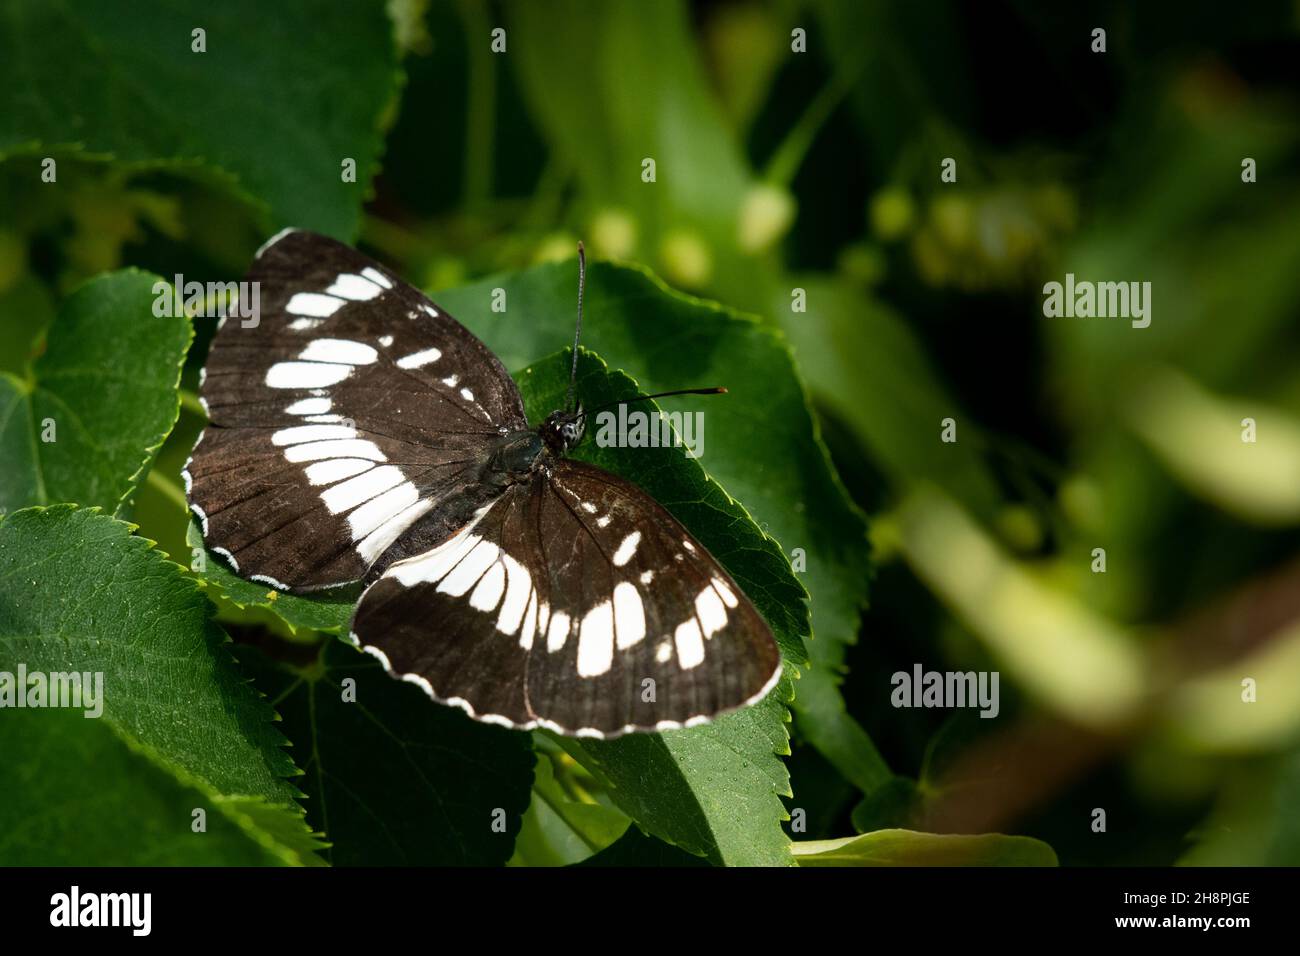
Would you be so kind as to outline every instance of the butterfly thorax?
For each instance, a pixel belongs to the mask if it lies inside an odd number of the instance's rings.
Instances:
[[[585,418],[580,408],[573,412],[558,410],[549,415],[536,430],[522,430],[507,433],[500,438],[496,447],[489,457],[484,475],[494,484],[507,485],[525,481],[537,470],[545,467],[548,461],[562,457],[581,440],[584,432]]]
[[[504,486],[526,481],[549,455],[548,447],[539,432],[530,430],[519,430],[502,435],[487,461],[483,474],[493,484]]]

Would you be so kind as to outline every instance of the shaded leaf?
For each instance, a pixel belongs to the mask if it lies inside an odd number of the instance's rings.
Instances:
[[[534,760],[528,735],[473,721],[457,709],[434,704],[417,686],[389,678],[376,659],[329,637],[320,645],[318,657],[299,667],[276,662],[251,647],[237,647],[240,662],[274,703],[306,775],[299,781],[307,795],[307,818],[332,844],[323,854],[334,865],[496,865],[509,859],[530,794]],[[344,701],[345,680],[355,681],[355,700]],[[497,819],[505,829],[493,829]]]
[[[698,857],[683,851],[654,837],[646,835],[637,826],[630,826],[621,838],[609,847],[576,865],[586,867],[708,867],[708,863]]]

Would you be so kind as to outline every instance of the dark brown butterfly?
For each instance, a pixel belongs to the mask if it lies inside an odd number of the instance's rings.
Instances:
[[[362,580],[369,582],[352,619],[352,638],[396,675],[421,685],[435,700],[460,707],[479,720],[521,729],[543,726],[565,734],[600,737],[693,725],[765,697],[780,675],[780,655],[768,625],[720,564],[655,499],[620,477],[564,456],[582,438],[586,415],[574,400],[533,429],[527,423],[519,391],[498,358],[469,331],[420,293],[353,249],[322,236],[291,229],[261,248],[245,281],[260,284],[259,323],[222,322],[208,358],[201,393],[211,421],[185,470],[188,497],[208,545],[244,577],[299,593]]]

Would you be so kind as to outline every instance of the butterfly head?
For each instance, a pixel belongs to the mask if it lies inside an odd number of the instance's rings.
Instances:
[[[574,411],[558,410],[551,413],[540,426],[539,431],[548,448],[554,453],[563,454],[580,442],[585,431],[586,414],[580,403]]]

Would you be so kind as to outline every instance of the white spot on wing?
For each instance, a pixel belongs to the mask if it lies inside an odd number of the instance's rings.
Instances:
[[[359,275],[345,273],[339,275],[331,286],[326,290],[327,294],[354,301],[367,301],[376,297],[382,293],[382,288],[372,281]]]
[[[337,458],[318,462],[307,467],[306,474],[310,483],[315,486],[331,484],[337,481],[354,476],[373,467],[373,463],[369,460],[350,458]]]
[[[299,415],[319,415],[328,412],[331,406],[331,398],[307,398],[294,402],[285,409],[288,414]]]
[[[286,305],[286,311],[292,314],[317,318],[325,318],[331,316],[344,304],[345,300],[332,296],[316,293],[309,293],[301,292],[295,294]]]
[[[644,638],[646,633],[644,611],[641,599],[635,586],[627,582],[621,582],[614,587],[613,596],[614,622],[618,649],[623,650],[636,644]]]
[[[721,629],[725,628],[728,619],[727,610],[717,592],[709,584],[697,596],[694,603],[697,617],[703,629],[704,636],[708,638]]]
[[[477,543],[441,581],[436,591],[456,597],[464,595],[482,576],[487,569],[496,562],[500,549],[493,543],[477,538]]]
[[[349,376],[353,369],[351,365],[331,364],[316,362],[303,362],[285,361],[273,364],[267,373],[265,384],[272,388],[299,389],[319,388],[336,384]]]
[[[536,591],[530,589],[527,605],[524,614],[519,644],[522,649],[530,650],[537,630],[538,614]]]
[[[325,459],[349,457],[354,458],[364,458],[374,461],[385,461],[386,457],[373,442],[364,440],[352,439],[321,441],[291,446],[286,449],[285,457],[291,462],[315,461]]]
[[[547,649],[549,653],[554,653],[562,649],[566,641],[570,625],[569,616],[564,612],[558,611],[550,616],[547,632]]]
[[[578,675],[582,677],[594,677],[608,672],[612,666],[614,643],[614,618],[611,603],[605,600],[589,610],[580,624],[577,664]]]
[[[502,558],[507,574],[507,589],[496,626],[498,631],[507,634],[514,634],[520,627],[532,593],[532,582],[528,571],[522,564],[507,554],[503,554]]]
[[[372,347],[363,343],[341,339],[324,338],[312,341],[298,358],[305,361],[343,363],[351,365],[362,365],[374,363],[378,357],[377,351]]]
[[[308,331],[314,329],[322,324],[324,320],[317,318],[298,318],[289,323],[288,329],[296,331]]]
[[[432,501],[421,499],[387,520],[362,540],[357,546],[357,551],[367,564],[372,563],[405,530],[432,507]]]
[[[713,586],[721,596],[725,604],[730,608],[734,608],[738,606],[738,601],[735,595],[725,581],[718,577],[714,577],[711,582]]]
[[[402,482],[405,477],[399,468],[389,465],[384,465],[365,472],[323,491],[319,496],[331,513],[336,514],[351,510]]]
[[[290,446],[307,442],[355,438],[357,433],[353,428],[342,425],[314,424],[297,426],[278,430],[272,434],[272,443],[277,446]]]
[[[491,612],[496,609],[501,600],[505,586],[506,572],[503,563],[499,561],[492,565],[480,579],[469,601],[470,606],[478,610]]]
[[[626,565],[633,557],[639,544],[641,537],[640,531],[634,531],[625,537],[612,557],[613,564],[620,567]]]
[[[383,335],[378,340],[382,346],[386,348],[390,346],[394,340],[393,335]]]
[[[354,541],[362,540],[394,516],[416,502],[419,497],[416,487],[411,482],[405,482],[373,498],[350,513],[348,519]]]
[[[372,267],[367,267],[361,271],[364,277],[386,289],[391,289],[393,285],[392,281],[380,271]]]
[[[437,361],[441,356],[441,351],[436,348],[430,348],[406,356],[398,360],[395,364],[401,369],[416,369]]]
[[[674,639],[680,667],[685,670],[691,669],[703,662],[705,654],[702,636],[697,622],[693,618],[677,627],[675,632]]]

